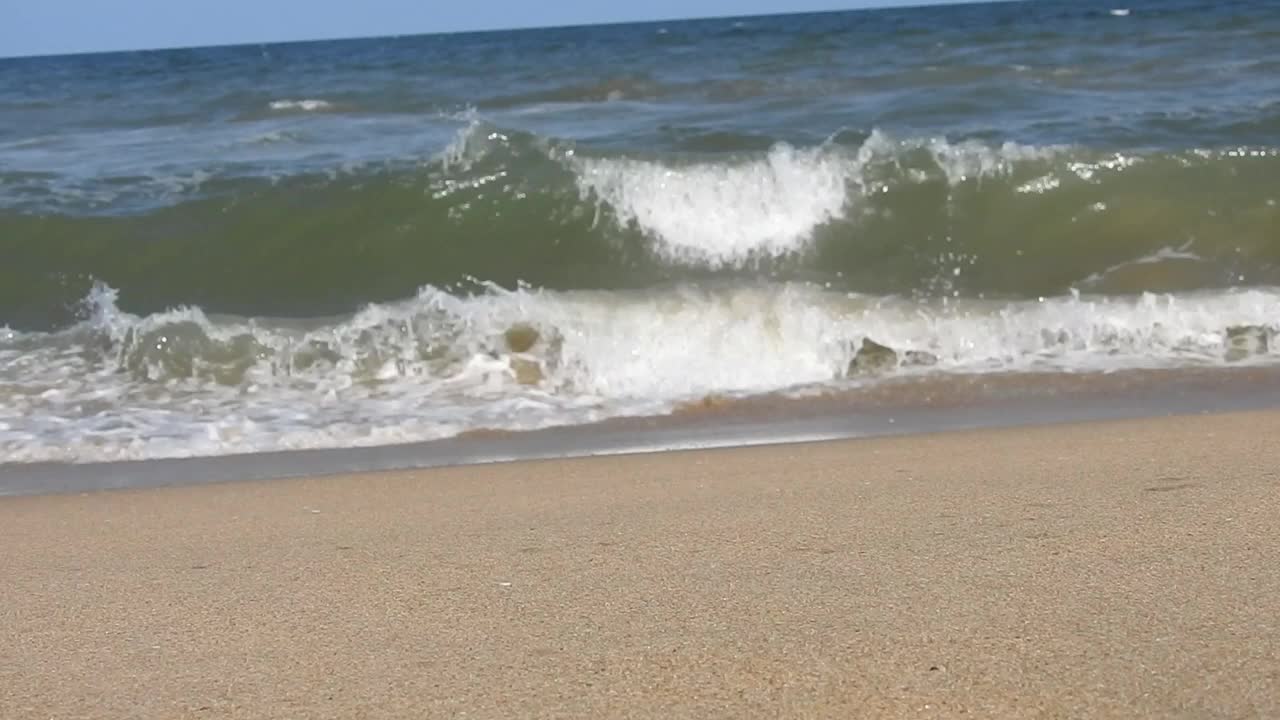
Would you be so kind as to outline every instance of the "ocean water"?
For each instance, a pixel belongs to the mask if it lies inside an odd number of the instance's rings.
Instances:
[[[520,430],[674,412],[705,401],[765,395],[821,397],[920,375],[935,383],[987,374],[1072,374],[1279,364],[1280,300],[1280,5],[1262,1],[1047,1],[0,60],[0,463],[136,459],[413,442],[486,429]]]

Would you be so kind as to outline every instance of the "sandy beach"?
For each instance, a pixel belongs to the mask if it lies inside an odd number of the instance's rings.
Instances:
[[[717,717],[1278,717],[1280,707],[1280,413],[1241,413],[606,458],[530,462],[376,474],[0,499],[0,718]]]

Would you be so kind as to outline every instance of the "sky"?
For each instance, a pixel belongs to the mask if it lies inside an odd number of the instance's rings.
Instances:
[[[812,0],[797,3],[792,0],[648,0],[634,4],[599,0],[427,0],[305,0],[0,0],[0,57],[155,48],[409,34],[649,20],[916,5],[957,0]]]

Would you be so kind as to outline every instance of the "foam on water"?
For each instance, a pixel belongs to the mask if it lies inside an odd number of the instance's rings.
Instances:
[[[602,293],[486,290],[468,297],[429,287],[405,302],[371,306],[352,316],[304,322],[209,316],[194,307],[139,318],[117,309],[112,290],[100,286],[87,301],[91,316],[79,326],[54,334],[0,331],[0,458],[7,462],[114,460],[384,444],[440,438],[479,428],[525,429],[596,421],[607,417],[668,412],[680,403],[714,394],[743,395],[877,381],[876,377],[846,376],[846,369],[863,338],[936,356],[937,365],[897,372],[973,373],[1036,370],[1074,371],[1280,361],[1274,340],[1280,292],[1270,289],[1116,298],[1068,296],[1028,302],[920,302],[834,293],[802,284],[713,289],[697,288]],[[1233,327],[1245,326],[1260,336],[1247,357],[1231,354]],[[507,335],[514,327],[525,336],[521,343]]]
[[[1189,241],[1176,248],[1167,246],[1152,253],[1114,265],[1091,275],[1081,281],[1080,285],[1085,288],[1093,287],[1112,274],[1136,267],[1171,262],[1178,262],[1201,263],[1205,261],[1203,257],[1189,250],[1193,242]],[[1099,203],[1102,207],[1096,209],[1100,210],[1105,209],[1105,204]]]
[[[998,146],[991,146],[972,140],[951,143],[943,139],[933,138],[926,141],[909,141],[898,143],[896,149],[890,144],[890,154],[919,145],[928,150],[950,185],[954,186],[972,179],[1009,175],[1021,164],[1048,160],[1065,151],[1065,148],[1051,146],[1039,147],[1010,142],[1005,142]],[[885,143],[884,136],[877,132],[867,142],[875,147],[881,147]]]
[[[296,111],[311,112],[327,110],[334,108],[333,104],[327,101],[319,99],[281,99],[272,101],[268,104],[270,109],[276,111]]]
[[[802,251],[815,228],[843,215],[847,194],[846,184],[858,168],[827,147],[801,150],[779,143],[762,158],[735,163],[722,162],[676,166],[649,161],[626,159],[580,159],[576,175],[581,192],[610,206],[620,222],[640,228],[656,241],[655,250],[668,261],[700,263],[713,267],[733,266],[758,257],[777,257]]]
[[[903,157],[922,150],[929,156],[933,170],[952,186],[976,179],[1010,174],[1019,164],[1048,160],[1062,149],[1005,143],[994,147],[975,141],[952,143],[940,138],[894,140],[877,129],[856,149],[843,148],[830,141],[815,147],[799,149],[780,142],[763,155],[739,160],[676,164],[625,158],[575,158],[571,164],[582,196],[607,206],[619,223],[639,229],[654,241],[654,251],[667,262],[703,265],[713,268],[740,267],[762,258],[776,258],[805,252],[821,225],[845,217],[852,198],[881,190],[894,182],[881,178],[898,169]],[[926,182],[932,173],[916,168],[905,175],[907,181]]]

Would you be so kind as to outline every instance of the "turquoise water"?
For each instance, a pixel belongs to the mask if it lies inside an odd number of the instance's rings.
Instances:
[[[1020,2],[898,10],[0,60],[0,461],[117,459],[384,443],[437,438],[483,427],[523,429],[668,410],[703,396],[833,392],[904,374],[1069,372],[1273,362],[1280,293],[1280,10],[1268,2]],[[895,349],[900,361],[872,376],[849,371],[864,338]]]

